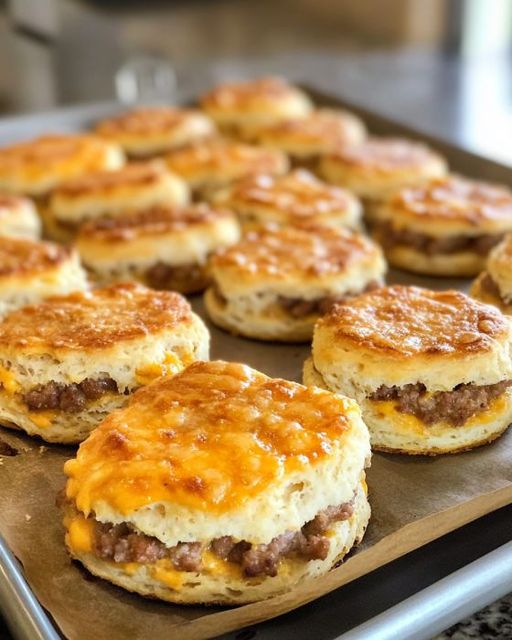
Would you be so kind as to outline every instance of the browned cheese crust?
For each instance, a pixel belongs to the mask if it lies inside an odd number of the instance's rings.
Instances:
[[[22,239],[7,237],[0,238],[0,277],[5,277],[22,276],[41,272],[54,269],[69,259],[72,253],[72,248],[46,242],[39,242],[26,239]]]
[[[393,286],[381,288],[353,299],[349,303],[335,306],[330,313],[319,321],[321,325],[334,327],[338,338],[353,344],[355,348],[360,347],[396,357],[409,358],[417,356],[434,356],[438,355],[458,357],[490,351],[495,341],[505,339],[509,330],[507,321],[497,309],[480,303],[457,291],[432,291],[416,287]]]
[[[306,220],[333,212],[341,212],[350,210],[354,205],[354,196],[349,192],[341,188],[326,184],[305,170],[296,170],[283,176],[259,175],[250,176],[233,185],[226,199],[226,205],[235,207],[253,206],[271,208],[296,220]]]
[[[123,242],[146,236],[154,236],[181,231],[195,226],[212,224],[221,219],[232,217],[232,213],[225,209],[213,208],[203,202],[196,205],[181,207],[168,207],[160,206],[138,212],[128,212],[124,216],[110,219],[97,219],[82,225],[79,236],[89,240],[105,243],[114,243]]]
[[[352,263],[365,261],[372,262],[378,258],[379,251],[376,245],[364,236],[347,229],[332,229],[320,226],[305,225],[301,227],[292,227],[280,229],[266,228],[249,233],[237,244],[220,251],[211,258],[212,268],[235,270],[242,277],[249,279],[263,277],[279,280],[299,275],[307,280],[344,273]]]
[[[187,301],[177,293],[151,290],[136,284],[126,283],[86,292],[81,292],[50,298],[39,304],[27,306],[11,313],[0,323],[0,348],[12,348],[18,346],[26,352],[30,350],[37,352],[48,350],[62,351],[67,350],[91,351],[110,347],[122,341],[140,338],[179,325],[191,318],[191,310]]]
[[[148,186],[159,183],[164,175],[168,173],[164,163],[157,161],[150,162],[131,162],[115,171],[102,171],[92,172],[61,184],[53,191],[53,195],[69,198],[81,198],[88,195],[94,195],[99,192],[107,194],[111,191],[124,187],[132,188]]]
[[[293,97],[300,92],[281,77],[265,77],[257,79],[246,81],[224,83],[214,88],[203,96],[200,101],[202,108],[209,109],[248,112],[261,110],[266,107],[272,111],[275,104]]]
[[[288,164],[285,156],[279,151],[221,139],[213,139],[197,144],[192,144],[172,152],[166,156],[166,161],[169,168],[187,181],[193,181],[197,177],[209,176],[222,180],[230,181],[256,173],[280,174],[286,171]]]
[[[358,145],[340,149],[330,156],[330,161],[338,163],[344,167],[356,168],[367,174],[395,174],[403,171],[420,170],[434,159],[441,159],[438,155],[425,145],[414,141],[398,138],[371,138]]]

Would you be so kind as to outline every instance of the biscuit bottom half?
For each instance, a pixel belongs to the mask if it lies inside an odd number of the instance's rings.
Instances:
[[[42,408],[30,407],[18,394],[0,393],[0,424],[6,427],[23,431],[30,435],[36,435],[48,442],[54,443],[71,444],[80,442],[85,439],[96,426],[113,411],[122,407],[128,399],[128,395],[112,390],[98,391],[94,398],[86,396],[78,389],[79,385],[71,385],[67,388],[63,385],[59,385],[64,389],[59,404],[65,408],[53,408],[56,389],[48,389],[48,399],[52,401],[52,408]],[[70,392],[69,387],[74,387]]]
[[[470,289],[470,295],[480,301],[498,307],[505,315],[512,315],[512,301],[504,299],[498,285],[489,272],[484,271],[473,282]]]
[[[269,292],[266,296],[256,294],[252,296],[229,300],[222,295],[215,283],[205,292],[205,307],[212,321],[218,326],[234,334],[261,340],[288,342],[303,342],[311,340],[315,324],[319,317],[328,312],[333,305],[352,297],[379,287],[381,282],[372,279],[359,291],[346,291],[343,295],[331,296],[309,300],[300,298],[288,298]]]
[[[64,522],[66,529],[66,545],[72,557],[78,560],[92,573],[128,590],[146,596],[183,604],[241,604],[261,600],[287,591],[306,579],[326,573],[350,551],[363,537],[370,515],[364,479],[358,486],[350,502],[329,507],[297,531],[287,531],[264,545],[252,545],[246,541],[236,541],[227,536],[205,543],[187,542],[168,548],[156,538],[146,536],[127,524],[109,525],[84,516],[67,504]]]
[[[105,285],[118,282],[135,281],[157,290],[163,290],[176,291],[183,294],[193,294],[204,290],[209,282],[206,264],[206,259],[202,262],[178,265],[173,265],[160,261],[155,261],[152,265],[145,264],[139,265],[135,259],[131,261],[119,262],[111,268],[85,263],[92,280],[99,285]]]
[[[412,229],[396,229],[386,222],[379,222],[374,225],[374,238],[383,246],[386,257],[392,266],[416,273],[439,276],[473,276],[479,273],[485,266],[488,253],[502,238],[503,234],[483,234],[475,236],[463,235],[448,235],[441,237],[436,237],[417,232]]]
[[[358,399],[365,422],[369,428],[372,446],[374,450],[415,455],[433,455],[462,452],[491,442],[504,433],[512,421],[512,387],[510,381],[503,381],[496,384],[483,386],[471,385],[459,385],[451,392],[428,393],[421,385],[410,385],[398,389],[392,388],[380,390],[363,399]],[[330,389],[321,374],[315,367],[311,357],[304,364],[304,384]],[[419,397],[431,399],[431,402],[418,401]]]

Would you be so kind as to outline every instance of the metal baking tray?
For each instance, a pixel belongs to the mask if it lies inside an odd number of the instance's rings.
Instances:
[[[299,640],[303,638],[358,640],[428,640],[452,624],[512,591],[512,505],[485,516],[292,612],[249,628],[222,636],[226,640],[288,640]],[[47,612],[43,610],[24,578],[23,569],[0,536],[0,607],[12,635],[19,640],[56,640],[61,637]],[[319,104],[347,108],[360,115],[373,133],[407,136],[427,141],[444,154],[455,168],[463,165],[467,175],[500,182],[511,182],[511,169],[368,111],[346,101],[305,88]],[[74,131],[88,127],[94,121],[121,108],[118,103],[104,103],[87,106],[61,109],[49,113],[21,116],[0,120],[0,145],[52,131]],[[0,638],[9,637],[0,619]],[[394,280],[411,281],[405,274],[396,274]],[[441,280],[439,286],[448,285]]]

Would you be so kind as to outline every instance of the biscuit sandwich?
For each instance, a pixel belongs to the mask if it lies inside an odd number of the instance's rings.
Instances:
[[[234,141],[217,138],[188,146],[170,153],[166,157],[166,162],[169,169],[181,177],[187,183],[194,194],[199,198],[207,198],[218,189],[250,175],[263,173],[273,175],[280,175],[286,173],[289,168],[289,162],[287,156],[279,150],[268,149]]]
[[[438,276],[474,276],[484,269],[488,253],[503,237],[507,232],[512,232],[512,192],[507,188],[450,175],[446,177],[431,180],[420,186],[404,188],[389,198],[377,212],[374,222],[374,237],[384,248],[389,263],[393,266],[417,273]]]
[[[227,82],[214,88],[200,98],[200,106],[216,123],[223,134],[245,139],[252,137],[252,132],[262,126],[288,119],[307,116],[313,109],[312,102],[304,92],[281,78],[275,77],[267,77],[251,80],[235,82]]]
[[[230,186],[215,193],[212,197],[213,202],[231,209],[237,213],[244,230],[251,230],[263,225],[292,226],[308,224],[336,227],[347,227],[357,229],[361,228],[362,209],[359,200],[347,190],[322,182],[306,169],[297,169],[283,176],[273,176],[266,174],[253,175],[239,181]]]
[[[351,230],[320,227],[289,228],[283,229],[268,228],[248,233],[239,243],[214,255],[210,262],[211,287],[205,293],[205,306],[210,317],[215,324],[233,333],[252,338],[290,342],[310,340],[316,320],[334,304],[382,284],[385,271],[385,263],[380,248],[369,239]]]
[[[40,219],[33,202],[29,199],[22,196],[2,194],[0,194],[0,237],[5,236],[21,237],[33,239],[39,238],[41,234],[41,224]]]
[[[88,289],[87,275],[81,266],[78,254],[76,250],[51,243],[16,237],[0,237],[0,316],[22,306],[38,302],[47,297]]]
[[[104,138],[121,146],[130,158],[145,158],[160,155],[173,149],[210,137],[216,133],[216,127],[210,118],[199,110],[178,108],[170,106],[149,106],[139,108],[110,117],[98,122],[95,128],[95,133]]]
[[[155,289],[169,289],[185,293],[193,293],[203,290],[208,282],[207,264],[209,255],[219,249],[234,243],[239,239],[240,233],[237,217],[225,209],[213,208],[203,203],[184,207],[157,207],[138,212],[129,212],[121,217],[97,220],[83,225],[77,238],[77,246],[84,264],[95,282],[104,283],[127,280],[136,280]]]
[[[459,291],[432,291],[415,287],[391,286],[353,298],[350,303],[337,305],[316,324],[311,357],[304,366],[305,384],[315,384],[357,400],[369,429],[374,449],[398,453],[434,455],[468,450],[495,440],[507,429],[512,419],[511,321],[494,307],[476,301]]]
[[[315,170],[319,158],[324,155],[335,152],[338,148],[357,145],[364,141],[366,137],[366,129],[364,124],[358,116],[346,111],[323,108],[315,110],[306,116],[289,119],[258,128],[254,132],[252,140],[257,143],[267,147],[280,149],[289,155],[294,165],[310,167]]]
[[[82,224],[88,221],[101,218],[111,218],[123,216],[127,211],[142,210],[159,205],[170,206],[187,204],[189,197],[188,187],[183,180],[168,170],[162,161],[130,163],[117,170],[95,172],[66,182],[53,190],[47,206],[42,211],[47,234],[60,241],[69,241],[73,239]]]
[[[476,278],[471,287],[470,294],[477,299],[485,303],[492,304],[499,308],[502,312],[508,315],[512,315],[512,234],[508,234],[503,240],[490,251],[486,264],[485,270]]]
[[[117,169],[124,164],[124,154],[119,146],[92,135],[82,134],[55,134],[43,136],[27,141],[0,148],[0,191],[16,194],[25,194],[42,199],[50,191],[62,182],[93,171]]]
[[[370,460],[369,436],[356,402],[323,390],[267,376],[242,364],[217,361],[194,363],[172,378],[159,380],[135,393],[125,408],[109,416],[81,446],[75,458],[66,463],[65,536],[67,551],[93,574],[135,593],[181,604],[239,604],[261,600],[285,592],[308,579],[325,573],[362,539],[370,515],[364,471]]]
[[[397,138],[383,138],[371,137],[360,144],[350,147],[343,147],[322,157],[319,164],[318,173],[326,181],[351,190],[363,200],[366,218],[369,223],[373,222],[375,211],[387,197],[401,187],[420,184],[429,179],[445,175],[447,171],[447,164],[444,158],[424,144],[412,140]]]
[[[202,321],[193,313],[187,301],[177,293],[157,292],[135,284],[120,284],[111,287],[50,298],[38,304],[26,306],[10,313],[0,321],[0,424],[37,435],[49,442],[72,443],[82,441],[107,414],[123,405],[134,390],[160,376],[171,375],[192,360],[208,358],[209,334]]]

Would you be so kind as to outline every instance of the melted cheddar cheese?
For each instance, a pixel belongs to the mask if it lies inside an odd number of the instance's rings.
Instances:
[[[171,352],[167,352],[163,361],[159,363],[151,363],[138,368],[135,372],[137,384],[144,386],[152,382],[159,377],[171,376],[179,373],[182,369],[193,361],[193,357],[189,354],[185,354],[181,357],[176,354]]]
[[[36,412],[34,411],[29,413],[30,418],[33,423],[40,428],[45,428],[51,426],[53,421],[57,414],[53,411],[40,411]]]
[[[240,578],[242,574],[240,565],[224,560],[210,551],[207,550],[202,553],[202,560],[203,570],[211,574],[235,578]]]
[[[155,565],[150,568],[150,572],[153,578],[164,584],[174,590],[179,590],[182,586],[187,572],[175,570],[169,560],[159,560]]]
[[[12,394],[16,393],[20,391],[21,387],[12,373],[4,367],[0,367],[0,382],[4,390],[8,393]]]
[[[414,415],[398,411],[396,407],[396,402],[392,400],[388,401],[373,401],[372,404],[376,411],[382,416],[393,420],[393,427],[404,432],[408,432],[413,431],[421,435],[428,433],[434,428],[438,427],[445,428],[449,428],[453,426],[444,422],[437,423],[433,426],[426,425],[425,423]],[[493,401],[489,406],[487,410],[480,412],[469,418],[462,426],[457,428],[471,427],[478,424],[483,425],[494,421],[504,411],[507,401],[504,396],[500,396]]]
[[[71,519],[66,524],[67,528],[66,541],[67,545],[72,549],[78,552],[89,552],[92,550],[94,521],[79,515]]]
[[[68,476],[67,495],[85,515],[90,514],[99,500],[124,515],[152,503],[166,502],[219,514],[237,508],[250,498],[265,492],[268,485],[290,472],[307,468],[331,456],[344,442],[360,413],[356,402],[319,389],[268,377],[244,365],[224,362],[195,362],[179,374],[169,378],[162,378],[137,392],[124,410],[112,413],[82,444],[76,458],[65,463],[65,471]]]

